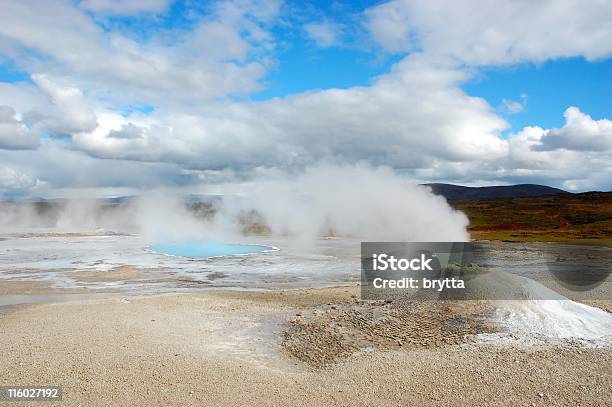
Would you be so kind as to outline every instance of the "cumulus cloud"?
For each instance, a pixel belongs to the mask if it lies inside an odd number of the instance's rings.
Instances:
[[[74,136],[75,145],[94,156],[110,158],[177,162],[196,169],[219,169],[225,167],[250,168],[257,166],[301,167],[326,158],[354,163],[367,158],[371,163],[407,168],[416,168],[429,165],[434,158],[450,160],[493,160],[506,155],[507,143],[499,138],[499,132],[508,126],[483,99],[467,96],[458,86],[467,76],[455,70],[431,65],[416,56],[396,66],[394,73],[377,81],[373,86],[312,92],[256,103],[227,103],[217,108],[210,108],[198,114],[157,112],[146,119],[127,124],[130,119],[115,115],[99,116],[100,125],[95,131]]]
[[[25,149],[34,149],[38,147],[40,138],[27,127],[25,123],[17,118],[15,110],[9,106],[0,106],[0,149],[12,149],[16,150]]]
[[[16,83],[0,82],[0,105],[10,106],[16,111],[21,113],[33,110],[43,110],[48,104],[48,99],[41,93],[39,88],[34,83],[18,82]]]
[[[569,107],[564,113],[565,121],[565,125],[561,128],[550,129],[546,134],[541,137],[540,143],[534,146],[534,150],[545,151],[563,149],[577,151],[607,151],[612,150],[612,121],[607,119],[593,120],[589,115],[582,112],[576,107]]]
[[[464,183],[537,182],[574,188],[578,185],[595,185],[593,171],[586,171],[577,164],[582,161],[612,163],[612,159],[603,155],[582,156],[575,152],[565,150],[541,151],[543,141],[552,131],[535,126],[526,128],[505,138],[500,135],[507,125],[484,100],[468,96],[459,87],[468,76],[465,72],[438,64],[432,66],[429,61],[414,55],[396,66],[392,74],[382,77],[371,86],[311,92],[268,101],[252,103],[232,102],[194,114],[163,111],[144,117],[130,117],[109,113],[99,114],[99,125],[94,132],[84,132],[73,136],[75,147],[94,157],[175,164],[192,172],[194,182],[211,182],[215,173],[230,171],[234,179],[247,176],[257,168],[305,168],[323,160],[333,162],[354,163],[366,160],[375,165],[388,165],[401,169],[404,174],[423,180],[440,180]]]
[[[433,57],[449,57],[457,61],[473,65],[481,65],[515,63],[527,61],[544,61],[551,58],[583,56],[589,59],[603,58],[612,55],[612,24],[612,2],[593,0],[582,1],[568,0],[549,0],[533,2],[529,0],[507,1],[503,2],[474,0],[458,1],[443,1],[393,0],[368,9],[365,14],[365,25],[377,42],[390,52],[407,52],[419,49]]]
[[[128,124],[123,124],[119,130],[111,130],[108,134],[108,138],[127,139],[143,139],[144,135],[145,128],[135,125],[132,123],[126,123]]]
[[[36,185],[37,181],[31,177],[23,173],[19,172],[14,169],[9,167],[1,166],[0,169],[0,191],[5,193],[10,192],[19,192],[24,190],[28,190]]]
[[[0,100],[0,148],[11,149],[33,149],[38,148],[40,135],[48,134],[53,135],[68,136],[85,131],[93,131],[98,125],[96,116],[82,92],[74,87],[60,84],[47,76],[36,74],[32,76],[33,85],[24,86],[20,85],[5,86],[1,88],[2,94]],[[20,109],[19,113],[11,106],[1,106],[4,103],[13,101]]]
[[[340,38],[342,34],[342,28],[340,25],[325,21],[321,22],[315,22],[304,25],[304,28],[309,38],[316,43],[317,46],[324,48],[339,45],[341,41]]]
[[[235,1],[219,2],[213,7],[211,12],[200,20],[193,30],[188,33],[183,44],[177,47],[181,52],[201,55],[205,60],[220,61],[236,61],[240,63],[247,63],[252,55],[274,48],[273,38],[266,29],[273,24],[280,11],[280,1],[274,0],[253,1],[249,0],[241,1]]]
[[[81,198],[89,196],[126,195],[138,194],[144,190],[162,186],[171,186],[177,189],[193,187],[198,184],[196,175],[185,173],[182,167],[171,164],[152,162],[142,162],[123,160],[111,160],[95,158],[76,150],[68,143],[45,142],[36,150],[0,150],[0,167],[7,167],[36,181],[36,196],[68,197]]]
[[[191,7],[186,26],[162,29],[153,18],[143,36],[105,25],[103,16],[165,12],[163,1],[118,2],[107,0],[41,2],[6,0],[0,17],[0,52],[32,75],[32,83],[0,84],[0,105],[6,105],[0,120],[0,163],[41,182],[51,191],[138,189],[158,184],[186,186],[210,185],[219,181],[241,185],[258,174],[302,170],[325,162],[349,164],[362,162],[393,167],[408,178],[477,184],[539,182],[576,189],[610,186],[612,164],[610,119],[594,120],[574,107],[567,110],[565,127],[547,130],[534,124],[505,137],[509,125],[503,117],[526,109],[526,98],[504,100],[501,106],[491,107],[484,99],[471,96],[461,87],[484,65],[497,65],[582,55],[590,59],[602,58],[612,53],[610,4],[603,2],[478,2],[423,2],[395,0],[368,9],[363,17],[370,34],[389,52],[406,53],[385,73],[366,86],[309,91],[261,101],[249,101],[240,96],[257,90],[273,61],[278,44],[273,26],[287,23],[280,1],[232,0]],[[316,22],[295,27],[322,47],[338,45],[345,28],[320,17]],[[149,112],[126,108],[140,103],[156,107]],[[69,135],[61,141],[46,137],[39,147],[38,135]]]
[[[170,0],[132,0],[128,1],[120,0],[84,0],[79,3],[79,6],[83,9],[98,13],[119,16],[126,16],[135,15],[143,13],[161,13],[169,6]]]
[[[32,75],[32,79],[41,91],[48,99],[50,103],[50,107],[47,111],[34,113],[31,118],[35,123],[41,124],[46,131],[62,134],[69,134],[87,131],[91,131],[97,127],[97,121],[95,113],[88,107],[81,91],[75,87],[63,86],[52,80],[45,75]]]
[[[538,126],[530,126],[508,136],[508,155],[493,161],[482,161],[451,163],[443,162],[429,170],[428,176],[464,183],[484,184],[493,182],[502,183],[537,183],[557,186],[569,190],[612,189],[612,150],[579,150],[557,149],[544,151],[540,147],[547,136],[553,130],[542,128]]]
[[[89,86],[95,83],[105,83],[101,90],[94,87],[101,97],[125,100],[131,98],[152,101],[165,100],[165,92],[171,92],[176,100],[202,100],[234,94],[243,94],[259,89],[258,82],[266,72],[266,53],[270,46],[270,37],[266,32],[266,26],[278,11],[280,1],[268,0],[261,2],[236,0],[216,3],[196,20],[193,31],[184,32],[179,30],[173,33],[173,41],[153,35],[147,43],[137,42],[116,32],[105,31],[81,9],[67,1],[41,2],[30,0],[8,0],[3,3],[3,11],[0,15],[0,51],[14,57],[29,70],[52,73],[56,76],[68,75]]]

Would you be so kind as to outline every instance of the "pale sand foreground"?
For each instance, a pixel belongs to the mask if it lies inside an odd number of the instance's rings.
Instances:
[[[333,307],[337,304],[352,304],[357,293],[354,287],[280,292],[218,292],[148,296],[22,306],[0,315],[0,384],[60,384],[64,388],[64,405],[395,405],[606,405],[612,397],[612,352],[608,349],[568,349],[528,350],[449,345],[430,348],[405,346],[356,355],[322,368],[315,368],[292,357],[279,347],[283,332],[298,315],[308,315],[313,307]]]

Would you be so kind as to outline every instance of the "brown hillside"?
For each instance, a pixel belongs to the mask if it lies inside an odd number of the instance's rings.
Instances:
[[[539,197],[455,201],[450,204],[466,214],[470,220],[469,231],[473,239],[517,241],[560,241],[590,243],[612,243],[612,192],[588,192],[590,193],[554,195]]]

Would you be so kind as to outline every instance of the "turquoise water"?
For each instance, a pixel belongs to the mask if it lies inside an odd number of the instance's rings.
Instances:
[[[212,242],[200,242],[184,242],[169,244],[157,244],[150,247],[151,250],[158,253],[186,257],[210,257],[257,253],[273,250],[271,246],[255,245],[249,245],[231,244]]]

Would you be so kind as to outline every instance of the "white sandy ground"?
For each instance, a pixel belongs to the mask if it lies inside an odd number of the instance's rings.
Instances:
[[[584,347],[605,347],[612,350],[612,315],[600,309],[568,300],[530,300],[526,301],[508,301],[498,305],[494,317],[497,324],[503,328],[504,332],[480,335],[481,340],[485,342],[517,346],[527,346],[572,343],[578,344]]]
[[[494,303],[496,308],[493,318],[495,324],[502,328],[502,332],[498,333],[480,335],[481,341],[496,344],[515,346],[529,346],[573,343],[585,347],[606,347],[612,350],[612,315],[604,310],[570,300],[557,293],[536,281],[523,277],[504,273],[504,277],[512,282],[507,289],[521,292],[525,299],[521,300],[498,301]],[[549,298],[544,301],[540,298]]]
[[[609,347],[553,346],[542,347],[452,346],[428,349],[416,348],[360,354],[327,368],[315,369],[289,358],[278,347],[278,334],[295,314],[322,304],[348,302],[358,292],[353,288],[343,288],[260,293],[220,292],[162,295],[22,306],[0,316],[0,383],[5,384],[61,384],[64,389],[63,405],[356,405],[606,405],[612,398],[612,353]],[[577,321],[588,330],[600,329],[599,311],[573,303],[529,303],[523,310],[515,301],[516,308],[506,321],[533,321],[533,315],[554,314],[557,322]],[[576,333],[577,325],[572,323],[562,331]],[[544,324],[550,337],[556,334],[550,324]]]

